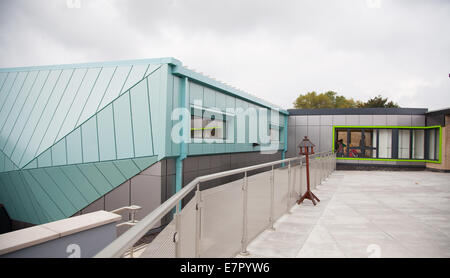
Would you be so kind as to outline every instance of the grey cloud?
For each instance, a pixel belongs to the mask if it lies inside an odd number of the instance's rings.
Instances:
[[[0,1],[0,67],[10,66],[140,58],[166,56],[175,56],[188,65],[286,108],[290,107],[298,94],[313,90],[335,90],[348,97],[365,100],[379,93],[397,101],[400,105],[436,108],[449,106],[450,82],[449,78],[450,38],[446,29],[450,22],[450,1],[380,0],[380,8],[371,8],[366,0],[337,1],[333,0],[312,1],[210,0],[126,1],[81,0],[81,9],[68,9],[65,0],[33,1]]]

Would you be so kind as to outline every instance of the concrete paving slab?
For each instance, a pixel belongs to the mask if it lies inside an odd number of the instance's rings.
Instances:
[[[308,199],[301,206],[295,205],[291,210],[291,214],[286,214],[275,223],[275,231],[265,231],[253,240],[248,246],[251,256],[260,257],[367,257],[450,257],[450,174],[424,171],[399,172],[379,171],[336,171],[324,182],[313,191],[322,201],[314,207]]]

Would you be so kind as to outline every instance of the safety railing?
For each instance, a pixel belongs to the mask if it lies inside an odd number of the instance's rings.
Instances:
[[[120,257],[163,218],[170,212],[174,211],[173,219],[146,248],[139,257],[231,257],[239,253],[248,255],[247,244],[265,229],[273,229],[275,221],[284,214],[289,212],[292,207],[306,189],[306,173],[304,165],[304,156],[301,156],[197,177],[101,251],[94,257]],[[322,182],[336,167],[335,155],[332,151],[315,154],[310,156],[310,180],[312,189]],[[243,175],[235,181],[224,182],[219,186],[208,189],[202,190],[201,186],[209,182],[223,180],[237,175]],[[191,196],[194,191],[193,197],[181,208],[181,201],[185,198]]]

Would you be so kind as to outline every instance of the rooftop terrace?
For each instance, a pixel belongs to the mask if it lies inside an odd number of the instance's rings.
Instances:
[[[314,192],[322,200],[315,208],[309,200],[293,207],[290,214],[285,214],[275,223],[275,231],[266,230],[248,245],[249,257],[408,257],[450,257],[450,174],[422,171],[405,172],[391,171],[334,171]]]

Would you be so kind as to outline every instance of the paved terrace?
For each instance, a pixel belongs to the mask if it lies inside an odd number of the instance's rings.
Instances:
[[[248,249],[251,255],[246,257],[401,257],[450,257],[450,174],[421,171],[402,172],[394,171],[336,171],[314,191],[321,201],[315,208],[308,199],[301,205],[294,206],[291,213],[281,217],[275,225],[276,231],[265,231],[249,244]]]

